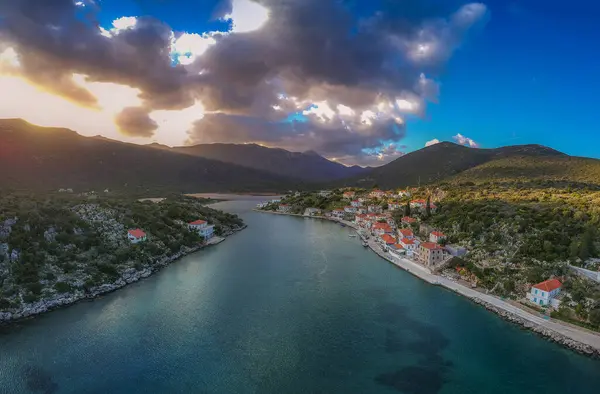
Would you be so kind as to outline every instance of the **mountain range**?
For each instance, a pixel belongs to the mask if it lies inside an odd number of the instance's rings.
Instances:
[[[78,190],[109,189],[145,194],[165,191],[188,192],[279,192],[297,189],[311,189],[350,186],[392,188],[443,182],[457,183],[498,181],[509,182],[539,180],[565,181],[600,186],[600,160],[574,157],[541,145],[522,145],[488,149],[471,148],[448,142],[443,142],[409,153],[383,166],[374,168],[348,167],[328,160],[313,152],[299,153],[252,144],[208,144],[173,148],[159,144],[139,145],[121,142],[102,137],[84,137],[69,129],[38,127],[19,119],[0,120],[0,188],[46,190],[69,188]]]

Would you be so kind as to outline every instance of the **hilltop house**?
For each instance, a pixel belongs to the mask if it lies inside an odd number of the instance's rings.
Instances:
[[[190,231],[195,231],[200,235],[206,240],[212,238],[214,234],[214,225],[209,225],[206,221],[202,220],[197,220],[192,222],[188,223],[188,227]]]
[[[414,218],[413,218],[406,216],[401,219],[402,224],[403,223],[408,224],[416,223],[418,221]]]
[[[430,237],[429,237],[431,242],[438,243],[442,240],[446,238],[445,234],[441,233],[443,232],[436,231],[434,231],[430,233]]]
[[[529,293],[527,293],[527,297],[529,301],[537,305],[545,306],[550,305],[555,308],[558,308],[560,301],[556,298],[561,290],[562,284],[559,280],[555,279],[550,279],[532,286]]]
[[[331,193],[331,191],[327,190],[322,190],[318,192],[318,195],[322,197],[328,197]]]
[[[145,232],[143,230],[139,229],[131,229],[133,230],[128,230],[127,234],[128,238],[131,243],[136,244],[147,240],[147,236]]]
[[[436,243],[430,242],[425,242],[420,244],[417,250],[417,259],[422,262],[425,266],[430,267],[434,267],[439,265],[444,262],[444,250],[441,246]]]
[[[385,192],[381,190],[374,190],[369,194],[371,198],[382,198],[385,194]]]
[[[421,209],[425,209],[427,204],[427,201],[423,199],[419,199],[415,200],[412,200],[410,203],[410,207],[412,208]],[[436,209],[436,206],[431,201],[429,205],[432,211]]]
[[[346,199],[350,199],[354,198],[355,194],[355,192],[353,191],[347,191],[343,193],[343,198]]]

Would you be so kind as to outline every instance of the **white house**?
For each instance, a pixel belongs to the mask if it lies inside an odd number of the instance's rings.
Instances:
[[[353,207],[358,207],[362,206],[362,203],[358,200],[354,200],[350,202]]]
[[[562,284],[559,280],[555,279],[550,279],[532,286],[532,287],[529,293],[527,293],[527,298],[534,304],[543,306],[550,305],[556,308],[558,307],[559,302],[556,298],[561,290]]]
[[[406,238],[402,238],[399,242],[403,249],[407,250],[406,251],[407,256],[411,256],[413,255],[415,251],[417,246],[414,240]]]
[[[131,229],[133,230],[128,230],[127,236],[131,243],[136,244],[140,242],[146,241],[147,237],[146,233],[140,229]]]
[[[270,203],[277,204],[281,202],[281,199],[279,198],[275,199],[272,199],[270,202]]]
[[[414,235],[411,229],[403,228],[402,229],[398,229],[398,234],[400,238],[404,238],[412,240],[413,238],[414,240]]]
[[[404,249],[401,244],[394,244],[388,246],[388,251],[390,255],[397,258],[401,258],[405,255],[406,251]]]
[[[402,205],[398,202],[392,202],[388,203],[388,209],[391,211],[395,210],[400,209]]]
[[[328,197],[331,193],[331,191],[327,190],[322,190],[318,192],[318,195],[322,197]]]
[[[367,199],[369,198],[363,197],[359,197],[358,200],[360,203],[364,203],[369,200]]]
[[[200,235],[206,240],[212,238],[214,234],[214,225],[209,225],[206,221],[202,220],[197,220],[192,222],[188,223],[188,228],[192,231],[196,231]]]
[[[375,198],[383,198],[381,197],[385,196],[385,192],[381,190],[375,190],[370,193],[370,197]]]
[[[357,208],[353,206],[346,206],[344,209],[345,212],[348,213],[355,213],[357,212]]]
[[[446,238],[445,234],[441,233],[443,232],[436,231],[432,231],[430,234],[430,238],[429,236],[431,242],[438,243],[442,240]]]
[[[333,214],[331,215],[338,218],[342,218],[343,217],[345,212],[344,209],[341,209],[337,208],[339,209],[334,209],[331,214]]]

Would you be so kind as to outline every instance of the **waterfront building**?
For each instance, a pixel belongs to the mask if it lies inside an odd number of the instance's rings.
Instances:
[[[188,223],[188,227],[191,231],[195,231],[205,239],[211,239],[214,234],[214,225],[209,225],[206,221],[202,220],[198,220]]]
[[[288,204],[280,204],[278,208],[278,211],[282,213],[289,213],[291,211],[292,207]]]
[[[562,284],[559,280],[555,279],[550,279],[532,286],[529,293],[527,293],[527,297],[529,301],[537,305],[544,306],[550,305],[555,308],[558,308],[560,302],[557,297],[561,291]]]
[[[441,246],[436,243],[432,242],[424,242],[419,245],[417,252],[417,259],[426,266],[432,268],[438,266],[444,262],[444,250]]]
[[[414,235],[411,229],[403,228],[402,229],[398,229],[398,236],[401,238],[414,239]]]
[[[352,214],[356,213],[357,209],[356,207],[352,206],[347,206],[343,208],[346,213],[352,213]]]
[[[407,257],[408,256],[413,256],[414,253],[417,245],[416,244],[415,240],[406,238],[402,238],[399,242],[403,249],[405,249]]]

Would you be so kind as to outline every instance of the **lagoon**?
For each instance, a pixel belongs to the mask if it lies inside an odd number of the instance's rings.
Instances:
[[[507,322],[471,302],[444,289],[430,285],[397,268],[362,247],[359,240],[348,237],[350,230],[330,222],[252,212],[257,200],[241,200],[218,203],[214,207],[241,214],[249,227],[218,245],[187,256],[149,278],[101,298],[50,313],[0,331],[0,393],[382,393],[562,393],[597,393],[600,389],[600,362],[574,353]]]

